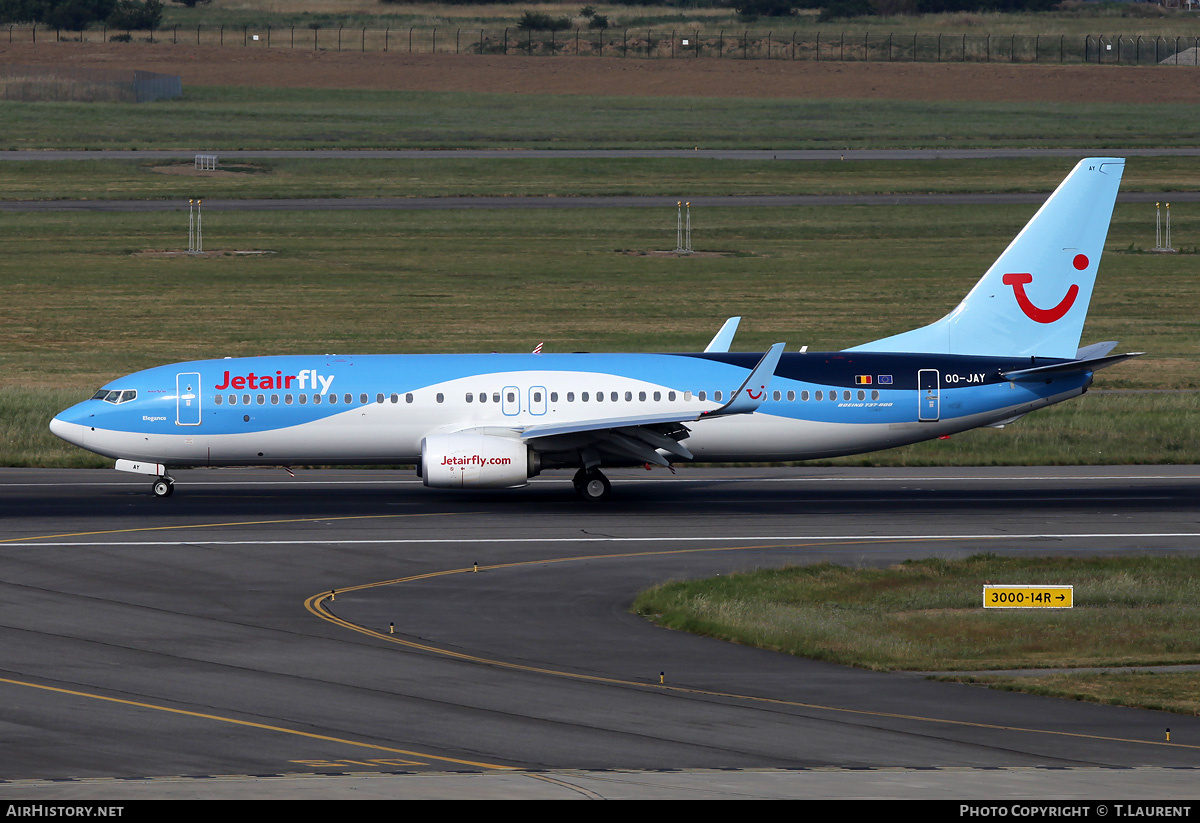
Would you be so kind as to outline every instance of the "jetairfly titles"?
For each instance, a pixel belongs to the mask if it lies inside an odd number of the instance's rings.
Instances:
[[[297,375],[283,375],[282,371],[277,370],[274,376],[270,375],[261,376],[251,372],[245,375],[232,376],[228,369],[224,373],[222,382],[213,387],[220,392],[229,389],[238,390],[249,389],[253,390],[264,389],[290,389],[294,387],[298,390],[320,387],[319,394],[326,394],[334,379],[333,375],[325,376],[312,369],[299,370]]]

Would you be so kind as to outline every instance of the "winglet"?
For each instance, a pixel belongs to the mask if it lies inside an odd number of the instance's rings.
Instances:
[[[753,413],[766,398],[768,387],[782,355],[785,343],[781,342],[773,345],[764,355],[741,386],[721,408],[699,414],[696,420],[728,415]]]
[[[703,351],[707,353],[714,352],[722,353],[729,352],[734,337],[741,319],[739,315],[727,319],[721,328]]]

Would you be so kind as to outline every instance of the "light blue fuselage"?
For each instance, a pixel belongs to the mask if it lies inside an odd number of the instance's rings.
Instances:
[[[60,413],[52,426],[57,434],[92,451],[112,457],[174,465],[410,463],[420,459],[423,438],[442,432],[480,430],[516,436],[530,427],[656,413],[700,412],[719,408],[741,384],[761,354],[545,354],[286,356],[193,361],[141,371],[110,383],[95,397]],[[802,460],[888,448],[998,422],[1083,393],[1092,374],[1077,372],[1033,382],[1005,380],[1000,372],[1059,362],[1051,359],[843,352],[784,354],[766,391],[767,397],[754,413],[691,421],[687,445],[697,460],[726,461]],[[563,437],[529,441],[532,449],[563,454],[572,450]],[[560,456],[560,465],[578,465]]]

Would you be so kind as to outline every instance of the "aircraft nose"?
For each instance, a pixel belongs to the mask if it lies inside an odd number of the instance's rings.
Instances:
[[[76,410],[72,408],[62,412],[50,420],[49,429],[54,435],[74,445],[83,446],[87,427],[76,421],[77,414],[72,413]]]
[[[57,415],[50,421],[49,426],[50,431],[58,437],[69,442],[75,442],[71,436],[73,426]]]

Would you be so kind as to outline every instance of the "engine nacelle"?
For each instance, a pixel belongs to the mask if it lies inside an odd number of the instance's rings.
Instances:
[[[429,436],[422,440],[421,476],[425,485],[434,488],[505,488],[527,485],[529,477],[538,473],[536,456],[525,443],[515,438],[465,432]]]

